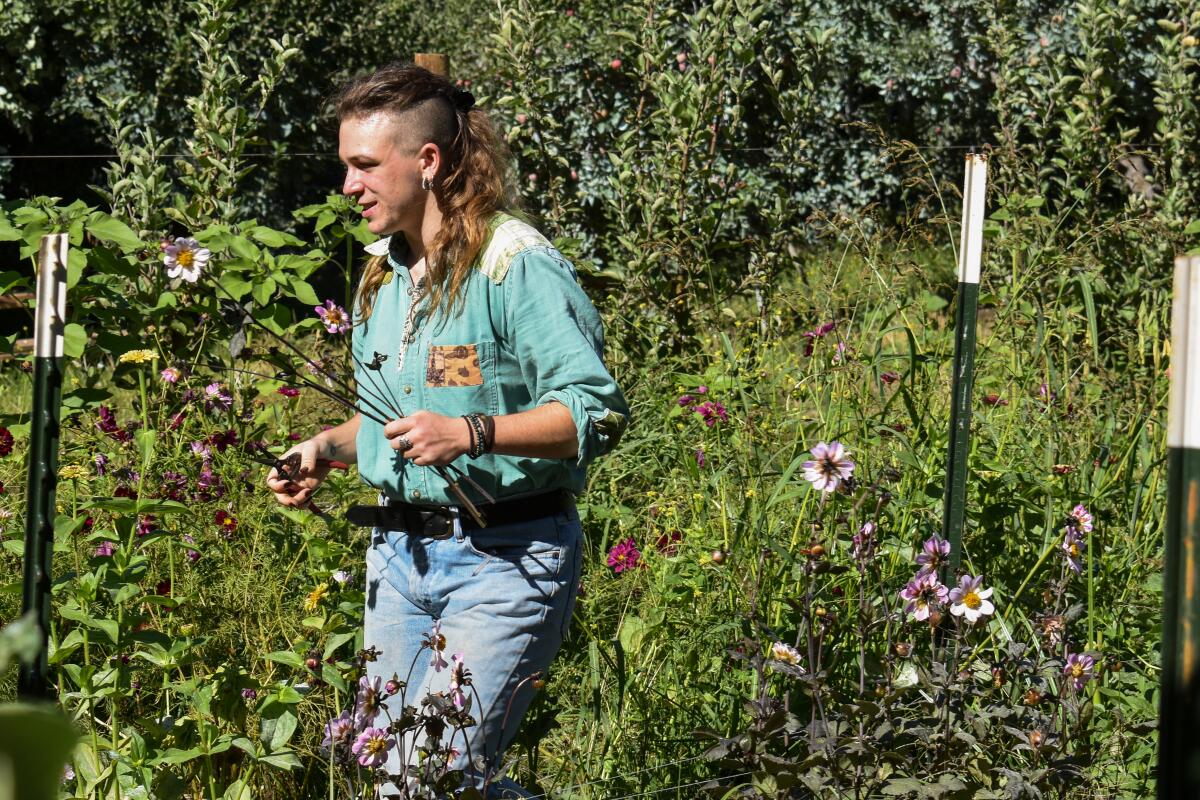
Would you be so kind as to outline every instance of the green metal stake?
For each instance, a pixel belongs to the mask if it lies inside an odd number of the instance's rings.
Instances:
[[[36,312],[33,405],[31,415],[31,442],[28,468],[23,597],[23,613],[32,612],[39,628],[40,645],[35,662],[22,665],[18,675],[18,692],[23,699],[52,699],[47,681],[47,648],[50,614],[51,565],[54,525],[62,377],[63,338],[66,310],[66,276],[69,244],[67,234],[53,234],[42,237],[39,258]]]
[[[951,544],[948,569],[943,570],[943,579],[959,566],[961,558],[961,541],[965,515],[967,463],[968,456],[977,313],[987,175],[987,161],[985,155],[971,153],[966,156],[963,198],[963,213],[959,253],[958,288],[955,321],[955,350],[953,363],[951,420],[946,472],[942,537]]]
[[[1164,601],[1157,793],[1160,800],[1200,796],[1200,739],[1194,734],[1200,724],[1200,404],[1200,257],[1181,256],[1175,260],[1171,364],[1171,392],[1169,401],[1167,507],[1164,577]]]

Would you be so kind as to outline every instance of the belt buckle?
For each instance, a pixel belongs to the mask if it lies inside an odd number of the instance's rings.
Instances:
[[[443,508],[448,512],[448,517],[437,514],[439,519],[445,520],[446,524],[446,528],[443,533],[435,535],[429,535],[429,538],[436,540],[445,540],[450,538],[454,535],[455,527],[455,522],[460,519],[460,509],[455,506],[447,506]]]

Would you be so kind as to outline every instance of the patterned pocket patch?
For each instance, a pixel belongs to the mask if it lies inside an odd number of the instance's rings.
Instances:
[[[484,383],[477,350],[474,344],[467,345],[431,345],[426,376],[426,387],[436,387],[478,386]]]

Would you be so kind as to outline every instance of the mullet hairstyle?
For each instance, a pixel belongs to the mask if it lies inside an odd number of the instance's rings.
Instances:
[[[427,277],[424,293],[431,295],[431,308],[449,312],[460,298],[462,288],[489,234],[489,222],[497,212],[515,207],[515,195],[507,178],[508,153],[487,113],[474,107],[468,96],[448,79],[412,64],[396,62],[343,84],[330,99],[338,122],[383,111],[412,121],[418,148],[429,141],[439,146],[444,163],[433,180],[433,193],[443,214],[443,224],[426,251]],[[362,322],[370,318],[375,298],[389,271],[386,254],[368,259],[354,299]]]

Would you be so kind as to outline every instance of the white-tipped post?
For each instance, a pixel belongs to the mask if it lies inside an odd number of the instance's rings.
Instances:
[[[62,378],[62,364],[66,310],[66,283],[69,243],[67,234],[53,234],[42,237],[38,266],[35,326],[34,383],[30,423],[30,443],[26,500],[26,531],[23,592],[23,612],[32,615],[39,630],[39,647],[34,662],[22,664],[18,676],[18,692],[25,699],[48,698],[49,690],[46,680],[52,558]]]
[[[943,526],[942,535],[952,546],[943,578],[960,564],[962,535],[965,517],[966,485],[977,313],[982,256],[983,228],[986,212],[987,156],[972,153],[966,156],[964,178],[962,228],[960,237],[958,287],[955,320],[955,348],[952,369],[952,402],[945,486]]]

